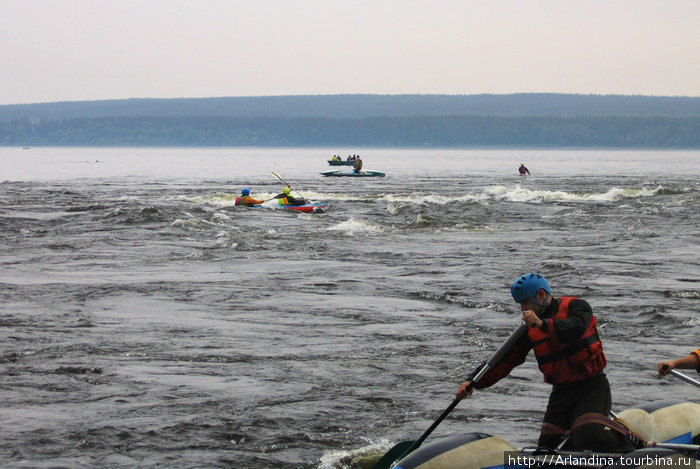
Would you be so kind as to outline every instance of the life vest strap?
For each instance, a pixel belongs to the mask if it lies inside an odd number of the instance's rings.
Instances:
[[[559,361],[569,356],[574,355],[585,348],[589,348],[593,344],[600,341],[597,332],[559,351],[541,357],[539,356],[536,357],[539,364],[546,364]]]

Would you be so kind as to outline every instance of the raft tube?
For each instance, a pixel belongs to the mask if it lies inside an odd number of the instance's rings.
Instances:
[[[506,452],[517,452],[515,448],[503,439],[483,433],[469,433],[469,434],[449,436],[423,446],[414,451],[396,465],[394,469],[477,469],[499,467],[504,467],[504,456]]]
[[[418,448],[396,464],[395,469],[533,469],[533,465],[517,460],[507,459],[508,455],[530,458],[528,462],[532,462],[532,451],[517,450],[505,440],[485,433],[470,433],[442,438]],[[658,401],[620,412],[618,416],[630,429],[647,441],[675,445],[700,445],[700,404],[674,401]],[[693,456],[684,455],[680,449],[659,447],[641,449],[625,454],[583,452],[565,452],[542,454],[536,467],[553,468],[602,468],[631,469],[636,468],[665,469],[683,467],[700,468],[697,459],[700,451],[695,452]]]
[[[700,443],[700,404],[685,402],[666,400],[652,402],[644,405],[624,410],[618,414],[618,418],[629,428],[645,440],[649,441],[669,443],[686,444]]]
[[[418,449],[397,463],[392,469],[643,469],[694,469],[700,466],[696,456],[684,454],[676,450],[664,448],[645,448],[626,453],[611,453],[575,452],[568,451],[540,453],[524,452],[515,449],[506,441],[488,434],[474,433],[443,438]]]

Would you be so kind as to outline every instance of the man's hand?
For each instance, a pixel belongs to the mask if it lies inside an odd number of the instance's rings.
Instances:
[[[658,371],[659,375],[663,376],[668,375],[671,371],[671,370],[675,368],[675,364],[674,361],[668,361],[664,362],[660,362],[658,365]]]
[[[463,399],[470,396],[473,392],[473,387],[470,388],[471,382],[472,381],[467,381],[461,385],[456,394],[456,398],[459,399]]]
[[[539,328],[542,324],[542,321],[533,310],[524,310],[522,317],[523,321],[527,324],[528,327],[535,327]]]

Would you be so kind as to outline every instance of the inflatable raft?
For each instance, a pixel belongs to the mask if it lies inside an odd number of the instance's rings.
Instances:
[[[700,404],[672,401],[660,401],[619,412],[618,419],[645,441],[647,447],[626,454],[616,453],[570,452],[563,451],[539,453],[535,450],[517,449],[501,438],[483,433],[472,433],[445,437],[419,447],[397,463],[394,469],[521,469],[544,468],[577,468],[581,469],[600,468],[630,469],[634,468],[665,469],[675,468],[700,469],[700,448]]]
[[[369,171],[361,171],[357,173],[351,172],[345,172],[338,170],[334,170],[330,171],[327,171],[319,173],[324,176],[341,177],[385,177],[385,172],[367,170]]]

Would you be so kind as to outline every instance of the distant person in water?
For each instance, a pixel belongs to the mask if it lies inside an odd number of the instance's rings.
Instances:
[[[521,163],[520,167],[519,168],[519,175],[521,176],[530,175],[530,173],[527,167],[525,167],[524,163]]]
[[[693,369],[700,373],[700,347],[698,349],[692,352],[687,356],[672,360],[660,362],[658,365],[658,373],[661,375],[668,375],[674,368]]]
[[[284,188],[282,193],[275,196],[274,198],[278,199],[279,205],[296,205],[294,206],[304,205],[308,202],[303,198],[298,198],[291,195],[291,188],[289,184]]]
[[[355,163],[353,167],[353,173],[359,173],[361,170],[363,166],[363,162],[361,158],[358,156],[355,161]]]
[[[250,189],[244,188],[241,192],[241,196],[235,199],[235,205],[248,206],[253,206],[262,204],[265,201],[255,199],[250,196]]]

